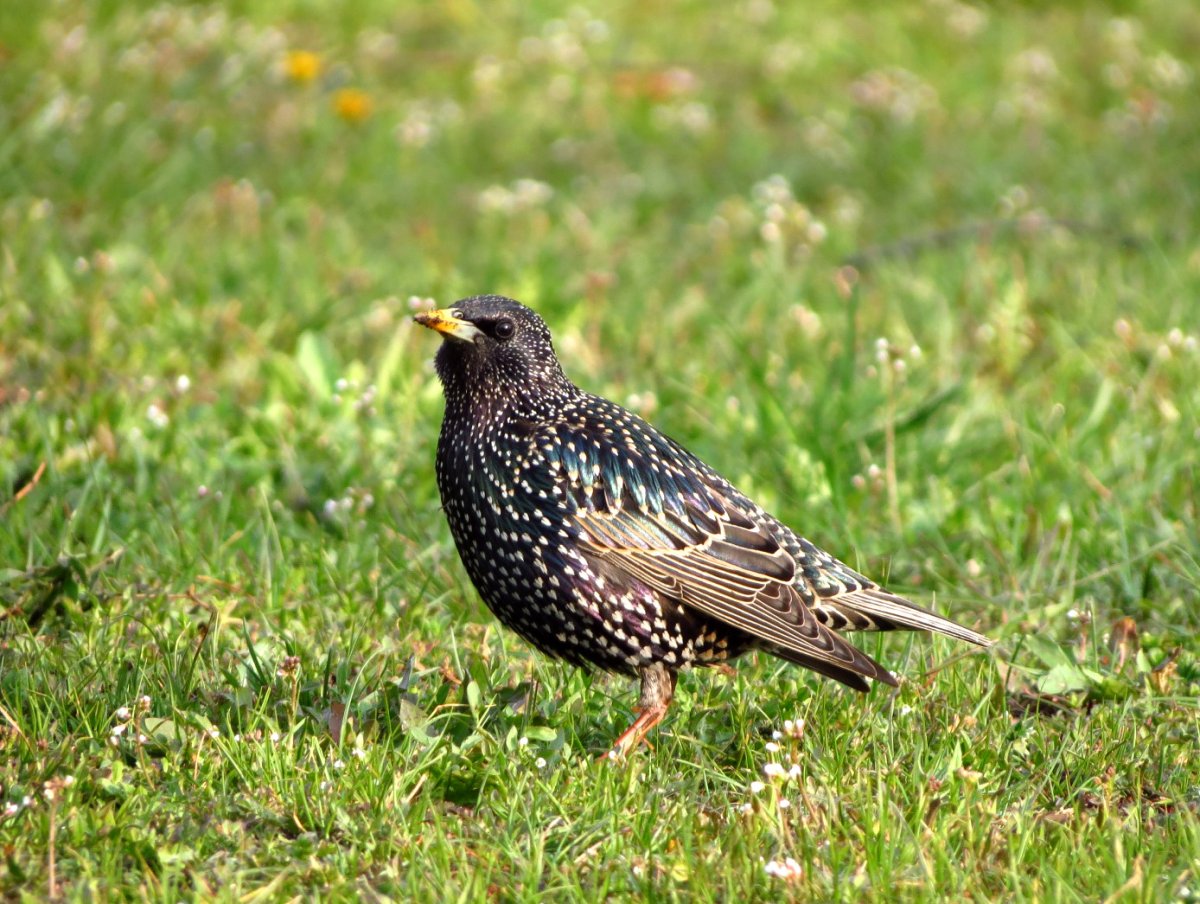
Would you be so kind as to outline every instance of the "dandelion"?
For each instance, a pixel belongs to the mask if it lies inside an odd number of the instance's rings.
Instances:
[[[288,79],[299,84],[307,84],[312,82],[320,75],[322,68],[322,61],[319,55],[311,51],[295,50],[287,54],[284,61],[284,71]]]
[[[344,121],[353,124],[357,124],[366,120],[372,114],[373,102],[369,95],[364,90],[353,88],[343,88],[335,92],[333,99],[333,108],[336,115]]]

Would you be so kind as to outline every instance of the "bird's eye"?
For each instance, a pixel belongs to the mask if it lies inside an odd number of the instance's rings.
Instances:
[[[506,340],[512,337],[515,332],[515,324],[511,319],[505,318],[497,321],[494,328],[494,333],[495,337],[501,340]]]

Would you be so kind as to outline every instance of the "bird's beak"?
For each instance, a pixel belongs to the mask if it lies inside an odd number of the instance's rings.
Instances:
[[[415,322],[440,333],[446,337],[467,342],[473,342],[483,334],[474,324],[458,316],[458,312],[452,309],[442,309],[418,313],[414,317]]]

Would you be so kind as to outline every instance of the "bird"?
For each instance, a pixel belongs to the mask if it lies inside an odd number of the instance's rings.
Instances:
[[[696,456],[628,409],[575,386],[560,366],[547,325],[535,311],[503,295],[476,295],[413,318],[443,337],[433,363],[446,401],[434,464],[441,503],[462,564],[482,599],[502,624],[551,657],[641,680],[636,717],[603,756],[623,759],[664,719],[674,696],[678,672],[687,667],[720,666],[751,650],[761,650],[865,693],[869,680],[897,687],[894,674],[843,638],[841,631],[926,630],[987,648],[990,639],[884,589],[776,519]]]

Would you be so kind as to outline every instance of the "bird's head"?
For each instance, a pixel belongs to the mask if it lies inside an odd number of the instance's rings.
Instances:
[[[460,395],[463,401],[554,400],[575,389],[563,375],[552,345],[550,333],[543,320],[534,311],[511,299],[496,295],[482,295],[459,300],[448,308],[420,313],[414,317],[416,322],[442,334],[444,341],[435,358],[436,371],[444,386],[448,402],[455,403]]]

